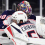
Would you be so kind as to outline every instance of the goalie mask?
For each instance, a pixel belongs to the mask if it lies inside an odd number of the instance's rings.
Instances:
[[[22,2],[18,4],[19,10],[23,11],[27,14],[31,15],[32,13],[32,8],[28,1],[22,1]]]
[[[21,20],[22,20],[24,24],[27,20],[27,15],[22,11],[17,11],[12,15],[12,19],[17,21],[18,24]]]

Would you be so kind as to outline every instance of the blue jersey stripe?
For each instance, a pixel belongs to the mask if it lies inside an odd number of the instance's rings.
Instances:
[[[12,25],[10,25],[20,33],[23,33],[19,30],[21,29],[18,29]]]

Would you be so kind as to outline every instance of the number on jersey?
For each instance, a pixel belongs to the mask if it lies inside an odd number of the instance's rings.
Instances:
[[[36,38],[40,38],[39,37],[35,31],[33,30],[27,32],[28,37]]]

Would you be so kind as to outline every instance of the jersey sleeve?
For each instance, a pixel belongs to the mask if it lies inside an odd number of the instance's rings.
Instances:
[[[10,25],[12,21],[10,20],[12,20],[12,16],[9,17],[5,20],[3,22],[4,25]]]
[[[4,20],[3,23],[5,25],[9,25],[8,20]]]
[[[5,26],[1,20],[0,25],[0,29],[4,29],[8,26],[6,24]]]
[[[7,27],[11,22],[11,19],[10,18],[6,19],[8,20],[0,21],[0,29]]]
[[[36,16],[34,15],[30,15],[29,14],[28,19],[32,19],[36,20]]]
[[[0,29],[5,29],[11,22],[11,17],[9,17],[9,18],[3,21],[0,21]]]

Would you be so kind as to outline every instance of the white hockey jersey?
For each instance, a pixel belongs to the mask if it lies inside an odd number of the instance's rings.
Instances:
[[[37,34],[35,25],[31,23],[26,23],[22,25],[22,23],[20,26],[23,32],[29,37],[35,38],[39,38],[39,36]]]

